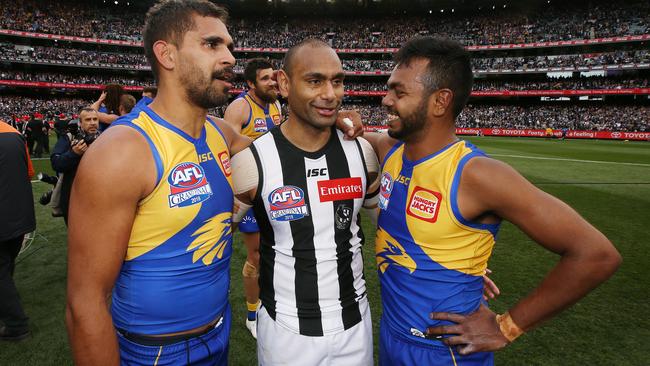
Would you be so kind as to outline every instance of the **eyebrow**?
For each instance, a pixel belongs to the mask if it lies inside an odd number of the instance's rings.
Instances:
[[[217,36],[205,36],[207,37],[202,37],[202,40],[207,43],[223,44],[227,43],[226,42],[223,37]],[[226,45],[228,49],[232,52],[234,51],[234,45],[232,41],[226,44]]]
[[[401,82],[397,82],[393,81],[395,82],[389,82],[387,85],[389,90],[390,89],[395,89],[399,87],[405,88],[404,87],[406,86]]]
[[[316,72],[305,73],[305,78],[312,78],[323,79],[327,79],[327,78],[324,74]],[[331,78],[334,79],[343,79],[345,78],[345,74],[342,72],[336,74]]]

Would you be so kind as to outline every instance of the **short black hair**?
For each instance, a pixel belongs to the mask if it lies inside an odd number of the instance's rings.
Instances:
[[[254,83],[256,82],[257,75],[257,71],[266,69],[273,68],[273,64],[269,60],[265,58],[255,58],[248,61],[244,70],[244,80]]]
[[[469,98],[473,83],[473,76],[471,64],[471,57],[468,51],[459,43],[450,39],[427,36],[414,38],[406,42],[395,55],[394,59],[397,65],[409,66],[410,62],[417,59],[423,59],[428,60],[427,73],[424,78],[425,91],[429,96],[436,90],[443,88],[450,89],[453,93],[452,110],[455,118],[461,113]]]
[[[157,87],[155,86],[147,86],[143,87],[143,93],[150,93],[155,98],[157,95]]]
[[[322,47],[331,48],[331,46],[323,40],[314,38],[308,38],[291,47],[285,54],[283,60],[283,64],[282,69],[289,75],[291,75],[294,59],[296,54],[298,50],[304,47],[309,46],[313,48],[317,48]]]
[[[158,67],[156,58],[153,49],[154,43],[160,40],[168,42],[180,47],[184,36],[187,31],[194,29],[195,25],[193,18],[194,15],[217,18],[226,23],[228,16],[227,10],[207,0],[161,0],[149,9],[146,16],[143,32],[143,43],[145,55],[151,66],[152,71],[156,80],[158,79]]]

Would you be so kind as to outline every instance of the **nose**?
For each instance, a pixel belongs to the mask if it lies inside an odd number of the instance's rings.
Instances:
[[[326,82],[323,87],[321,91],[321,98],[322,98],[326,100],[332,100],[336,98],[335,88],[331,82]]]
[[[235,65],[236,61],[230,49],[226,48],[226,52],[222,60],[222,65],[226,66],[227,67],[232,67]]]
[[[390,107],[393,105],[393,101],[392,98],[389,97],[389,94],[386,94],[382,99],[382,105],[387,106],[385,107]]]

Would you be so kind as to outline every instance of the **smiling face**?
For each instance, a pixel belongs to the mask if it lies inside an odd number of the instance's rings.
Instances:
[[[305,45],[295,52],[290,70],[280,72],[278,77],[281,93],[288,98],[291,113],[290,117],[318,129],[325,129],[334,125],[344,96],[344,73],[340,60],[333,49],[329,47]]]
[[[426,59],[419,59],[411,62],[408,66],[404,65],[397,65],[393,71],[388,81],[388,91],[386,96],[382,100],[382,104],[387,107],[390,113],[399,117],[388,122],[388,134],[392,137],[401,140],[406,141],[415,136],[426,127],[427,116],[428,112],[428,100],[430,96],[426,91],[421,77],[425,74],[428,63]]]
[[[232,54],[233,43],[224,23],[218,18],[194,15],[195,28],[185,33],[181,46],[177,50],[177,70],[179,82],[184,89],[189,101],[202,108],[207,109],[225,104],[228,99],[228,91],[232,86],[231,81],[234,77],[233,67],[236,62]]]

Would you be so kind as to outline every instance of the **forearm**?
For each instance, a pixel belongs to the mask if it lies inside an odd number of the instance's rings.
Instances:
[[[572,305],[610,277],[616,270],[620,263],[620,257],[615,250],[606,250],[596,253],[582,254],[565,254],[560,261],[548,274],[541,284],[529,295],[518,302],[509,312],[514,322],[524,331],[531,330],[542,322],[551,318],[563,310]]]
[[[72,350],[75,365],[79,366],[92,365],[111,366],[120,364],[119,349],[115,330],[105,301],[96,300],[94,305],[86,300],[83,305],[75,306],[68,305],[66,309],[66,323]]]

